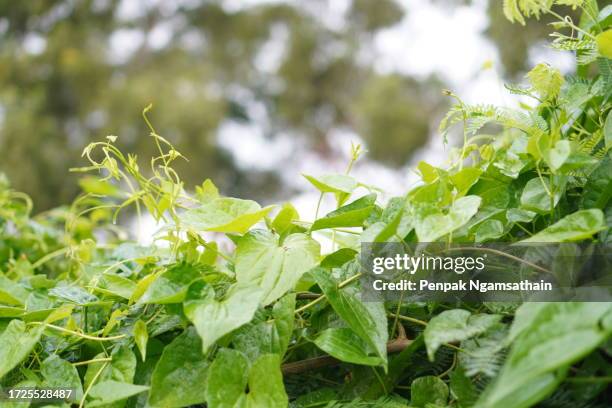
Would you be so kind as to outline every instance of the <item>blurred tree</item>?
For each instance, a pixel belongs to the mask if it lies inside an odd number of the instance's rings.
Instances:
[[[373,158],[398,167],[406,163],[414,149],[423,144],[430,132],[432,117],[444,102],[438,91],[442,86],[435,78],[419,82],[397,74],[379,74],[373,67],[374,61],[363,57],[378,32],[403,20],[404,7],[394,0],[352,0],[339,13],[333,0],[313,0],[291,3],[276,2],[240,7],[241,2],[216,0],[164,1],[140,0],[0,0],[0,172],[6,172],[17,188],[32,194],[38,210],[69,201],[77,192],[67,168],[83,165],[79,152],[88,142],[110,134],[118,135],[121,147],[136,153],[144,160],[154,153],[140,112],[150,101],[155,105],[151,116],[158,133],[170,139],[193,163],[179,169],[189,187],[212,176],[226,193],[270,198],[279,184],[276,173],[245,171],[234,164],[231,154],[218,145],[219,127],[228,121],[256,124],[269,139],[282,133],[302,138],[322,155],[329,154],[329,131],[340,126],[354,130],[365,140]],[[497,21],[494,15],[489,33],[499,45],[509,73],[520,71],[530,39],[513,44],[519,34],[504,30],[521,28]]]
[[[373,76],[366,82],[354,104],[356,127],[364,137],[369,147],[370,156],[376,160],[382,161],[394,165],[402,165],[412,152],[425,143],[433,125],[431,119],[435,112],[440,106],[439,91],[441,85],[431,86],[430,81],[423,83],[397,75]]]
[[[506,76],[511,79],[516,79],[530,69],[529,52],[533,44],[540,44],[547,46],[549,40],[548,36],[551,32],[551,28],[547,25],[556,20],[549,14],[543,15],[539,20],[531,19],[528,24],[523,25],[511,23],[503,14],[503,9],[500,5],[498,0],[490,0],[488,9],[489,19],[489,26],[486,34],[492,39],[499,49],[501,60]],[[576,11],[573,11],[571,7],[563,6],[563,10],[558,12],[562,15],[569,15],[577,22],[580,14]],[[600,0],[601,8],[603,4]]]
[[[208,176],[217,179],[226,192],[243,195],[239,189],[246,174],[235,167],[229,154],[216,144],[218,127],[226,120],[256,121],[251,112],[253,103],[264,104],[267,117],[264,133],[273,138],[280,130],[311,137],[312,143],[323,151],[327,150],[326,135],[334,126],[345,125],[361,80],[377,75],[355,62],[357,31],[368,33],[395,23],[402,18],[402,9],[391,0],[382,1],[373,8],[371,2],[356,0],[349,10],[349,18],[359,22],[354,25],[349,21],[345,28],[329,28],[312,12],[318,7],[326,7],[327,1],[315,0],[307,7],[273,4],[234,9],[220,1],[166,2],[103,0],[34,0],[23,2],[0,0],[0,170],[7,173],[16,187],[32,195],[39,210],[67,201],[76,193],[68,168],[81,165],[80,150],[90,141],[108,134],[118,135],[123,147],[145,159],[154,152],[139,112],[150,102],[155,103],[152,118],[158,132],[170,140],[197,164],[179,169],[190,186]],[[265,45],[277,41],[284,49],[276,68],[262,68],[257,60],[264,57]],[[275,174],[269,173],[248,181],[260,196],[270,194]]]

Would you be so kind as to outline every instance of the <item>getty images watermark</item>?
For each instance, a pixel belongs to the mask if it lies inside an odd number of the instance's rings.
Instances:
[[[430,243],[410,244],[395,242],[380,243],[363,243],[361,257],[362,280],[361,278],[362,298],[366,301],[395,300],[418,301],[536,301],[612,301],[612,253],[609,245],[589,243],[577,244],[572,243],[512,244],[458,244]]]

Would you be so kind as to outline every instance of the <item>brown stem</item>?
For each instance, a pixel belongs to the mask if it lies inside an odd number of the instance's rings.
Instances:
[[[313,300],[311,299],[315,299],[321,296],[321,294],[308,292],[301,292],[303,293],[298,293],[297,296],[296,296],[298,300],[308,299]]]
[[[329,355],[325,355],[289,363],[283,364],[281,368],[283,375],[298,374],[307,371],[318,369],[324,367],[338,364],[341,361]],[[395,353],[403,351],[413,341],[405,338],[400,337],[388,343],[387,344],[387,353]]]
[[[402,322],[398,322],[397,326],[398,330],[398,339],[405,339],[407,338],[405,329],[401,323]]]

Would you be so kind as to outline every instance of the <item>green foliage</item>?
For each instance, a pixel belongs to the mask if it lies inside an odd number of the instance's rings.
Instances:
[[[304,273],[316,265],[320,250],[319,243],[305,234],[298,233],[290,235],[281,241],[269,231],[254,230],[240,238],[237,244],[235,268],[237,281],[245,285],[259,287],[263,292],[263,304],[267,305],[282,296],[289,290],[294,287]]]
[[[280,357],[276,354],[268,354],[260,356],[251,365],[246,356],[237,351],[228,349],[222,349],[218,353],[210,368],[207,386],[206,399],[209,405],[217,407],[240,407],[251,408],[262,407],[279,408],[287,406],[288,400],[283,385],[280,370]],[[248,392],[244,391],[248,384]]]
[[[201,341],[194,328],[188,328],[165,347],[151,375],[151,389],[148,400],[149,405],[155,407],[182,407],[203,402],[205,401],[206,383],[210,363],[202,351]]]
[[[28,356],[34,347],[38,342],[42,333],[42,328],[35,328],[28,330],[24,322],[13,318],[9,323],[0,336],[0,358],[0,376],[3,377]]]
[[[514,338],[510,352],[503,368],[493,385],[482,398],[479,406],[498,406],[527,407],[538,401],[542,394],[550,391],[550,386],[566,375],[567,367],[571,364],[587,354],[609,337],[612,330],[602,319],[610,315],[612,306],[608,303],[576,303],[550,303],[531,309],[526,323],[518,319],[514,322],[521,329],[515,329],[512,334]],[[517,393],[522,394],[522,398],[516,399]],[[524,304],[524,308],[530,309],[530,304]]]
[[[517,109],[465,105],[459,97],[441,127],[463,124],[464,144],[451,150],[449,166],[443,169],[421,162],[418,167],[423,183],[386,203],[349,174],[361,148],[355,146],[346,174],[305,176],[321,195],[334,195],[337,209],[306,223],[291,204],[263,208],[253,201],[224,197],[209,179],[190,194],[173,167],[181,156],[168,141],[157,134],[144,114],[157,152],[146,174],[134,156],[124,154],[111,136],[84,149],[90,166],[76,170],[95,173],[83,182],[84,192],[71,207],[31,216],[31,201],[0,178],[0,386],[72,386],[76,391],[74,405],[117,407],[184,407],[204,404],[208,407],[383,407],[410,406],[417,408],[453,407],[510,408],[558,406],[561,392],[571,392],[571,406],[595,406],[604,401],[612,332],[612,306],[608,303],[462,303],[366,302],[361,299],[358,242],[442,243],[608,241],[612,208],[610,186],[610,76],[600,55],[588,70],[563,78],[552,68],[541,64],[528,77],[530,86],[511,88],[534,100],[534,106]],[[141,246],[128,241],[113,221],[129,206],[139,216],[146,211],[163,224],[153,245]],[[507,2],[505,7],[519,7],[515,19],[546,12],[553,2]],[[580,29],[575,40],[597,35],[609,21],[598,20]],[[328,247],[321,245],[325,233],[331,238]]]
[[[336,313],[341,317],[357,336],[361,338],[370,348],[375,355],[378,356],[382,364],[387,365],[387,356],[386,343],[388,338],[388,334],[384,306],[380,303],[376,303],[368,302],[364,303],[359,300],[357,292],[353,286],[340,291],[339,284],[330,276],[328,271],[322,268],[317,268],[310,271],[312,275]]]
[[[482,314],[472,315],[467,310],[459,309],[443,312],[431,319],[424,332],[424,337],[429,358],[433,360],[436,352],[442,344],[465,340],[484,333],[501,320],[501,316],[493,314]]]
[[[264,217],[271,210],[271,206],[263,209],[255,202],[250,200],[241,200],[233,198],[217,198],[205,203],[199,208],[191,209],[184,214],[181,221],[187,226],[195,231],[211,231],[229,233],[243,234]]]
[[[371,365],[375,366],[380,365],[384,362],[381,358],[368,355],[368,346],[353,330],[346,328],[330,328],[322,331],[317,337],[314,342],[321,350],[338,359],[345,362],[364,365]]]
[[[365,220],[367,219],[375,208],[376,194],[370,194],[356,200],[329,213],[323,217],[315,221],[311,228],[312,231],[323,229],[345,227],[359,227],[363,225]]]
[[[190,289],[190,295],[184,303],[184,311],[186,316],[194,325],[202,340],[203,353],[205,354],[212,345],[223,336],[251,321],[262,297],[262,291],[254,285],[237,284],[230,288],[221,301],[216,301],[214,289],[204,283],[197,282]]]
[[[438,406],[442,407],[446,405],[449,393],[449,390],[447,384],[436,376],[424,376],[414,380],[411,384],[411,405],[415,407],[420,407],[425,408],[433,406]]]

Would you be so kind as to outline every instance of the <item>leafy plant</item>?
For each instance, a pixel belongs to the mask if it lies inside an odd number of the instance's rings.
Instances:
[[[359,295],[359,242],[564,242],[590,239],[608,243],[612,214],[611,109],[612,81],[609,55],[610,7],[599,11],[594,1],[504,1],[507,16],[524,24],[524,17],[549,12],[554,2],[582,8],[584,16],[579,25],[560,16],[556,29],[571,28],[571,35],[556,33],[553,47],[576,50],[580,66],[576,76],[565,77],[549,65],[538,65],[527,75],[528,87],[509,85],[510,90],[534,101],[517,109],[466,105],[458,96],[448,92],[457,102],[440,125],[444,135],[452,125],[463,125],[463,144],[451,152],[451,165],[443,170],[422,162],[418,167],[424,183],[401,196],[380,203],[375,190],[356,181],[349,172],[361,153],[357,145],[345,174],[304,176],[322,195],[333,194],[338,208],[310,223],[302,220],[292,204],[262,208],[257,202],[222,196],[209,179],[189,194],[172,164],[184,157],[156,132],[143,111],[158,153],[145,172],[136,157],[119,151],[114,135],[85,148],[89,166],[75,170],[93,173],[81,183],[85,193],[70,207],[30,217],[31,201],[0,179],[0,379],[1,386],[73,387],[75,405],[125,407],[180,407],[205,404],[209,407],[466,407],[593,406],[606,404],[612,325],[611,303],[450,304],[395,302],[363,302]],[[126,240],[124,232],[113,224],[129,206],[140,217],[145,210],[164,225],[155,236],[160,245],[142,246]],[[331,237],[331,251],[322,254],[320,242]]]

